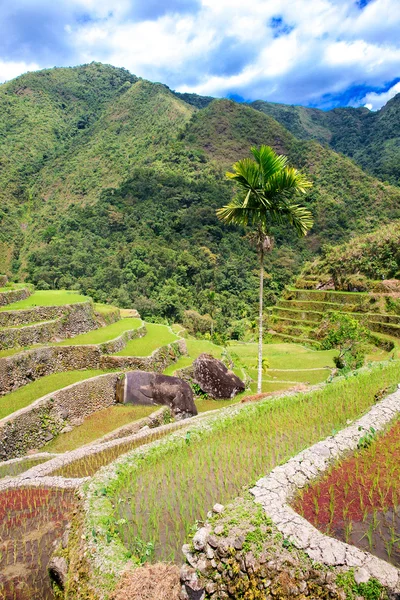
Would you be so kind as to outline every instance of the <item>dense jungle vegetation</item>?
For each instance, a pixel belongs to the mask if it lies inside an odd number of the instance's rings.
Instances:
[[[251,103],[253,107],[273,117],[296,136],[301,139],[314,139],[351,158],[366,171],[378,178],[396,185],[400,185],[400,93],[378,111],[373,112],[364,107],[356,108],[348,107],[335,109],[327,111],[299,106],[293,106],[258,101]]]
[[[312,260],[325,246],[347,241],[353,234],[369,232],[400,217],[400,189],[366,174],[355,162],[313,139],[296,139],[289,121],[283,125],[254,106],[172,92],[166,86],[141,80],[122,69],[94,63],[80,67],[60,68],[27,74],[0,86],[0,269],[16,279],[27,279],[42,288],[73,288],[92,295],[96,300],[116,302],[121,306],[135,306],[147,320],[181,320],[185,310],[192,309],[215,319],[214,335],[224,335],[242,319],[254,320],[257,302],[257,258],[244,230],[225,226],[216,219],[215,209],[227,203],[235,191],[224,175],[236,160],[248,155],[251,145],[267,144],[288,156],[292,164],[304,170],[315,184],[303,201],[314,213],[315,226],[306,240],[297,240],[284,230],[276,231],[276,245],[267,265],[266,302],[272,304],[280,291],[300,270],[305,260]],[[307,136],[296,130],[295,135],[329,141],[322,136]]]

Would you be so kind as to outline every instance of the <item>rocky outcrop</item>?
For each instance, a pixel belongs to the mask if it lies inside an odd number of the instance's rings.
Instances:
[[[226,366],[220,361],[208,354],[202,354],[193,362],[193,373],[195,382],[200,386],[201,390],[210,396],[215,399],[227,399],[232,398],[239,393],[245,391],[245,384],[233,372],[228,370]]]
[[[188,383],[176,377],[172,377],[152,372],[148,372],[140,370],[126,373],[125,378],[118,383],[117,395],[124,404],[153,405],[168,405],[176,418],[186,418],[197,414],[197,410],[194,402],[192,390]]]
[[[68,571],[68,567],[67,562],[65,558],[61,556],[54,556],[50,561],[48,566],[48,570],[50,578],[61,590],[64,590],[66,583]]]

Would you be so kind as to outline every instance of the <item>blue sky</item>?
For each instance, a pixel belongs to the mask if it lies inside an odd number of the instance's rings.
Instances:
[[[0,0],[0,81],[6,81],[26,71],[55,66],[67,66],[85,63],[95,60],[126,68],[138,76],[165,83],[176,90],[220,97],[233,97],[248,100],[258,99],[326,108],[349,105],[355,106],[366,105],[375,111],[400,90],[400,0],[247,0],[100,0]]]

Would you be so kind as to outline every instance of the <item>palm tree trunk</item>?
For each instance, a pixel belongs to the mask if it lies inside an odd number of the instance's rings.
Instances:
[[[260,248],[260,278],[259,301],[259,333],[258,356],[258,374],[257,393],[261,393],[262,389],[262,377],[263,367],[262,362],[263,356],[263,291],[264,269],[264,252],[263,248]]]

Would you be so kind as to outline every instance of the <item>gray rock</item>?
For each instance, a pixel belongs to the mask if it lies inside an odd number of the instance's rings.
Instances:
[[[65,558],[57,556],[51,559],[48,566],[48,570],[50,578],[63,590],[64,590],[67,578],[68,570],[68,566]]]
[[[117,397],[122,397],[124,403],[139,405],[166,405],[170,407],[175,417],[180,418],[186,418],[197,414],[197,409],[194,402],[192,390],[188,383],[176,377],[171,377],[153,372],[141,371],[139,370],[126,373],[125,378],[120,379],[117,384],[117,388],[122,388],[122,391],[117,389]]]
[[[194,548],[198,551],[201,551],[205,549],[209,535],[210,531],[205,527],[203,527],[197,531],[193,538],[193,544]]]
[[[370,575],[367,570],[363,568],[358,568],[354,573],[354,579],[357,584],[363,583],[367,583],[370,579]]]
[[[225,507],[221,504],[217,503],[213,506],[213,512],[217,514],[219,514],[223,512],[224,508]]]
[[[227,399],[232,398],[239,393],[245,391],[245,385],[233,372],[228,370],[222,362],[207,354],[202,354],[193,362],[194,374],[194,378],[202,390],[214,399]]]

